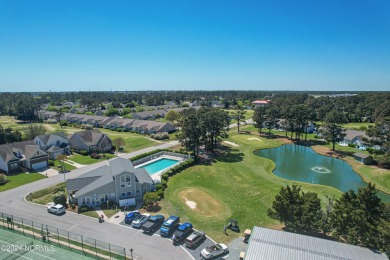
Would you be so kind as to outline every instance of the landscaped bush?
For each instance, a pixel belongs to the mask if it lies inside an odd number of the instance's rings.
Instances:
[[[358,146],[356,144],[350,143],[347,145],[350,147],[356,148]]]
[[[1,173],[0,176],[0,185],[2,185],[6,183],[7,183],[7,176],[6,175]]]
[[[166,132],[161,133],[151,134],[150,137],[156,140],[169,140],[170,138],[169,134]]]
[[[78,213],[82,213],[90,211],[90,208],[88,206],[84,205],[78,208]]]
[[[54,203],[57,204],[66,205],[66,200],[67,202],[66,196],[64,191],[58,191],[57,193],[53,194],[52,198]]]
[[[80,128],[83,129],[89,130],[93,129],[93,126],[89,124],[83,124],[83,126],[82,124]]]
[[[101,155],[95,152],[91,154],[91,158],[96,159],[100,159],[101,157]]]
[[[160,200],[160,196],[156,193],[158,192],[147,192],[143,195],[143,199],[144,205],[150,205],[155,203]]]
[[[80,150],[79,153],[84,156],[88,155],[88,151],[84,150]]]
[[[55,166],[55,161],[53,160],[48,160],[49,167],[50,166]]]

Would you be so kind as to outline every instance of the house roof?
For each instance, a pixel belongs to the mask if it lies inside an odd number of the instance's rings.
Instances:
[[[62,138],[67,139],[66,135],[64,135],[66,134],[62,132],[58,132],[56,133],[41,135],[36,136],[42,141],[44,145],[42,146],[46,146],[47,144],[47,143],[52,135],[58,136]]]
[[[371,157],[370,155],[362,153],[354,153],[353,156],[365,159]]]
[[[270,102],[267,100],[256,100],[251,103],[253,104],[267,104]]]
[[[351,245],[344,243],[293,233],[269,229],[255,226],[251,234],[246,254],[244,259],[247,260],[280,259],[299,260],[303,259],[318,260],[336,259],[345,260],[364,260],[368,259],[373,260],[388,260],[385,254],[377,253],[366,248]]]
[[[351,140],[355,138],[360,136],[368,138],[368,137],[365,133],[364,131],[352,130],[349,129],[345,131],[345,135],[346,134],[344,138],[346,140]]]
[[[52,145],[53,146],[49,146],[51,147],[46,150],[49,152],[55,152],[62,151],[62,149],[56,146]]]
[[[138,168],[134,170],[136,178],[138,179],[138,182],[142,183],[146,183],[153,184],[153,179],[151,177],[144,168]]]
[[[38,151],[42,153],[42,155],[46,155],[47,154],[38,147],[33,140],[28,140],[30,141],[25,141],[6,144],[0,145],[0,155],[5,163],[7,163],[12,160],[18,159],[18,157],[14,154],[18,151],[21,151],[25,158],[29,159],[34,156],[34,154]]]
[[[90,145],[95,145],[103,135],[106,135],[97,129],[92,129],[94,130],[88,130],[76,132],[75,131],[74,135],[78,135],[83,141],[85,144]]]
[[[136,177],[140,183],[146,183],[153,184],[153,180],[150,176],[145,169],[135,169],[132,163],[129,159],[118,157],[113,159],[109,160],[109,165],[104,165],[100,167],[87,172],[74,179],[68,179],[67,184],[67,190],[78,190],[75,194],[76,197],[79,197],[92,191],[108,184],[112,183],[114,189],[115,189],[114,182],[114,178],[119,175],[126,172],[129,173],[134,173]],[[70,185],[68,188],[68,184]]]

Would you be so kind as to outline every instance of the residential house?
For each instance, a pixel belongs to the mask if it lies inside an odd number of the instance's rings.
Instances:
[[[101,132],[97,129],[89,130],[75,132],[69,139],[71,148],[77,150],[85,150],[89,153],[95,152],[107,152],[112,150],[112,142],[110,138],[105,134]]]
[[[369,137],[366,135],[364,131],[353,130],[349,130],[349,129],[345,131],[345,135],[346,134],[341,144],[347,145],[350,144],[355,144],[358,148],[363,149],[364,149],[369,146],[368,145],[367,142],[362,139],[364,139],[368,140]]]
[[[63,154],[69,155],[71,154],[70,145],[70,143],[67,137],[64,133],[59,132],[57,133],[41,135],[37,136],[34,140],[35,144],[39,146],[42,150],[46,151],[49,157],[49,159],[55,160],[59,155],[65,155]]]
[[[119,204],[123,201],[133,201],[133,203],[142,201],[143,196],[146,192],[150,192],[154,189],[152,177],[142,168],[134,168],[134,167],[130,160],[118,157],[110,160],[104,165],[88,171],[75,178],[66,180],[68,194],[72,194],[69,199],[80,206],[84,205],[91,206],[97,206],[108,201],[112,201]]]
[[[367,154],[360,153],[356,153],[354,154],[353,155],[354,159],[366,165],[374,164],[373,163],[373,157]]]
[[[150,119],[154,119],[158,117],[165,117],[165,114],[168,112],[165,110],[153,110],[149,111],[146,111],[142,112],[132,113],[131,115],[133,119],[145,120]]]
[[[30,170],[37,170],[48,167],[48,157],[47,153],[43,150],[32,140],[30,141],[26,141],[0,145],[0,169],[7,173],[13,173],[20,172],[22,166]]]

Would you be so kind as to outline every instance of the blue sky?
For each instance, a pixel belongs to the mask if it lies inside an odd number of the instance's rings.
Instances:
[[[197,1],[180,0],[176,1],[108,1],[86,0],[78,1],[0,0],[0,91],[50,91],[107,90],[214,90],[218,89],[251,90],[390,90],[390,2],[386,0],[358,1],[347,0],[289,1],[231,1],[227,0]]]

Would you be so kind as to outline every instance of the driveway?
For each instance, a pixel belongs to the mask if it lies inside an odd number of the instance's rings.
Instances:
[[[123,226],[106,222],[99,224],[97,219],[87,217],[70,212],[68,212],[64,215],[58,216],[52,214],[48,214],[45,206],[37,205],[24,201],[24,196],[36,190],[38,190],[63,182],[65,177],[76,177],[85,172],[108,163],[105,161],[98,163],[74,170],[66,174],[61,174],[12,189],[0,193],[0,211],[20,217],[45,224],[65,230],[84,235],[105,242],[126,248],[127,252],[132,248],[133,250],[134,259],[143,260],[152,260],[156,259],[167,260],[178,260],[193,259],[191,255],[181,247],[173,247],[171,241],[155,236],[147,236],[142,233]],[[143,149],[123,156],[122,157],[128,158],[157,149],[162,149],[171,147],[177,145],[177,141]]]

